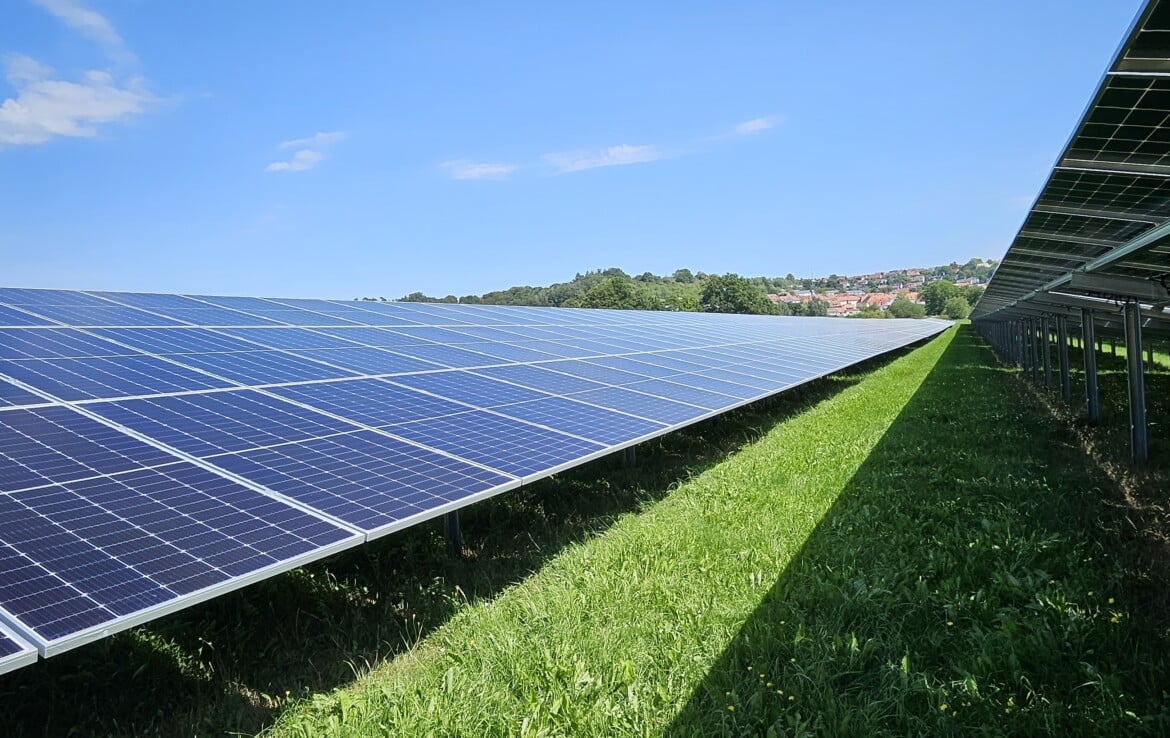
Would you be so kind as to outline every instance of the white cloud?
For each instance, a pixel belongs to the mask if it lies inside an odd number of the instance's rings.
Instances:
[[[769,116],[756,118],[742,122],[736,125],[733,130],[735,135],[747,135],[769,129],[775,127],[780,121],[779,116]]]
[[[315,167],[324,157],[320,152],[308,149],[304,149],[296,152],[290,160],[286,161],[278,161],[268,164],[265,170],[270,172],[283,171],[306,171]]]
[[[145,88],[143,80],[135,78],[121,84],[108,72],[97,70],[86,71],[78,82],[55,79],[52,69],[29,57],[16,55],[6,60],[5,77],[16,90],[16,95],[0,102],[0,145],[33,145],[43,143],[56,136],[73,137],[91,137],[97,135],[99,124],[124,121],[144,112],[154,98]]]
[[[33,3],[43,8],[71,27],[103,46],[108,54],[116,61],[124,63],[132,63],[135,57],[126,47],[124,42],[110,21],[102,15],[73,0],[32,0]]]
[[[293,155],[291,159],[272,162],[265,167],[266,172],[286,172],[305,171],[312,169],[325,158],[322,150],[328,148],[334,144],[347,138],[348,133],[340,131],[320,132],[308,137],[283,141],[276,146],[280,149],[298,149]]]
[[[461,180],[496,179],[503,179],[518,169],[517,165],[501,163],[475,162],[463,160],[452,160],[440,164],[439,166],[449,171],[454,179]]]
[[[282,149],[297,148],[322,148],[333,144],[348,138],[348,133],[341,131],[333,132],[319,132],[309,137],[284,141],[277,146]]]
[[[665,158],[669,155],[652,145],[635,146],[624,144],[598,150],[582,150],[545,154],[543,159],[562,173],[581,171],[594,168],[650,162]]]

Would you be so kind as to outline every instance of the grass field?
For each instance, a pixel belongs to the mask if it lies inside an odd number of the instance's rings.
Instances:
[[[1148,500],[1167,487],[1160,467],[1136,476],[1111,460],[1124,456],[1112,409],[1099,428],[1085,430],[995,359],[967,325],[914,351],[809,385],[768,407],[753,407],[647,445],[633,470],[607,459],[465,512],[466,560],[447,557],[437,527],[419,528],[0,679],[7,734],[217,735],[266,729],[273,735],[956,735],[979,734],[1162,735],[1170,732],[1170,624],[1156,518],[1132,508],[1135,488]],[[1102,396],[1114,403],[1114,366],[1103,358]],[[1165,372],[1150,376],[1152,393],[1165,390]]]

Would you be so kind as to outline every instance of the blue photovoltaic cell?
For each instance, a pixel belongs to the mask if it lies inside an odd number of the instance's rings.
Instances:
[[[552,341],[530,340],[515,344],[525,348],[555,357],[568,358],[578,358],[593,357],[597,355],[595,351],[577,347],[564,343]]]
[[[341,339],[345,343],[339,342],[335,346],[342,347],[353,347],[357,346],[374,347],[390,347],[418,343],[418,339],[394,331],[368,327],[326,327],[317,330],[322,333]],[[318,348],[325,348],[334,346],[318,346]]]
[[[753,389],[758,393],[762,391],[775,391],[778,387],[776,378],[770,379],[725,369],[706,369],[691,373],[687,376],[710,378],[722,382],[727,382]],[[717,389],[717,387],[706,387],[712,389]],[[779,386],[783,386],[782,380]]]
[[[176,461],[176,457],[67,408],[56,406],[31,409],[14,409],[0,413],[0,493],[41,485],[113,473]]]
[[[541,365],[545,368],[598,382],[606,385],[619,386],[646,380],[647,376],[643,374],[637,374],[595,364],[584,361],[560,361]]]
[[[54,305],[86,305],[109,306],[111,303],[98,297],[77,291],[65,290],[21,288],[0,288],[0,304],[23,306]]]
[[[296,354],[364,374],[394,374],[430,370],[444,368],[438,364],[406,356],[386,350],[371,348],[340,348],[297,351]]]
[[[548,393],[560,395],[602,388],[606,385],[586,379],[550,370],[555,364],[537,366],[521,365],[494,367],[474,370],[474,373],[514,383]]]
[[[276,301],[284,305],[318,312],[344,319],[331,324],[344,324],[352,321],[362,325],[380,325],[391,326],[410,325],[407,321],[380,311],[362,309],[369,302],[359,302],[352,304],[344,304],[322,300],[281,299]]]
[[[50,329],[0,329],[0,359],[42,359],[132,355],[138,352],[76,330],[67,328],[54,328]]]
[[[654,364],[634,360],[628,357],[612,356],[610,357],[601,357],[590,359],[589,363],[596,364],[649,377],[656,377],[660,378],[678,374],[679,370]]]
[[[761,395],[760,388],[736,383],[726,378],[720,378],[691,373],[686,374],[677,374],[666,378],[669,382],[712,392],[740,399],[750,399]],[[727,405],[726,401],[721,400],[720,406]],[[631,385],[632,388],[639,389],[638,385]]]
[[[0,326],[24,326],[47,325],[55,325],[52,321],[34,316],[11,307],[0,305]]]
[[[937,321],[854,321],[683,313],[193,296],[0,289],[0,601],[48,655],[348,545],[359,533],[385,533],[768,394],[937,333],[947,325]],[[349,533],[297,508],[297,504],[351,525]],[[0,628],[0,672],[8,662],[4,637]]]
[[[417,327],[402,327],[394,330],[395,333],[411,338],[410,344],[428,344],[435,343],[447,345],[455,345],[474,342],[474,338],[456,330],[426,326]]]
[[[516,344],[494,343],[479,343],[463,344],[462,347],[497,359],[503,359],[509,362],[529,362],[548,361],[566,357],[532,349],[528,347]]]
[[[251,390],[160,397],[98,403],[86,407],[112,421],[197,457],[295,441],[353,430],[354,425]]]
[[[350,539],[353,534],[205,470],[182,462],[172,465],[0,495],[0,572],[0,604],[47,643],[208,588]]]
[[[712,367],[708,364],[682,360],[671,353],[650,353],[640,354],[633,358],[624,359],[624,361],[636,361],[641,364],[649,364],[659,367],[667,368],[682,372],[691,372],[698,371]],[[594,363],[606,363],[601,358]]]
[[[410,422],[388,428],[389,432],[427,446],[445,451],[507,473],[522,477],[553,469],[573,460],[605,450],[604,445],[587,441],[483,411],[470,411],[463,414]]]
[[[653,379],[626,385],[626,388],[670,399],[678,400],[710,409],[716,409],[738,403],[739,398],[692,387],[667,380]]]
[[[178,321],[129,307],[110,305],[37,305],[26,308],[40,315],[65,324],[79,327],[94,326],[155,326],[180,325]]]
[[[0,373],[67,401],[101,398],[154,394],[227,387],[230,383],[154,357],[146,356],[125,356],[108,358],[0,361]]]
[[[422,303],[404,303],[400,305],[407,316],[409,311],[410,317],[420,323],[435,326],[454,326],[470,324],[474,324],[475,319],[470,316],[462,317],[462,313],[457,313],[442,306]]]
[[[468,410],[466,406],[377,379],[364,379],[351,381],[318,383],[269,388],[269,392],[370,427],[380,427],[418,419],[460,413]]]
[[[530,337],[506,328],[501,328],[477,326],[459,327],[455,332],[465,336],[469,336],[472,341],[478,342],[487,341],[497,343],[513,343],[526,340]]]
[[[287,325],[294,326],[330,326],[351,324],[356,325],[351,319],[291,308],[283,308],[278,305],[273,305],[274,309],[258,310],[249,310],[249,314],[254,315]]]
[[[323,331],[309,330],[298,328],[224,328],[221,332],[263,347],[288,350],[335,348],[359,348],[361,345],[327,334]]]
[[[708,409],[617,387],[604,388],[582,392],[569,396],[573,399],[628,413],[669,425],[682,423],[707,414]]]
[[[157,313],[187,323],[204,326],[234,326],[276,324],[268,320],[225,308],[214,306],[198,300],[179,295],[99,292],[95,293],[115,302]]]
[[[606,444],[617,444],[662,430],[665,425],[558,397],[543,399],[499,407],[494,411]]]
[[[511,483],[512,478],[370,431],[359,431],[351,434],[309,440],[305,442],[212,457],[212,463],[371,533],[421,514],[434,508]]]
[[[455,371],[410,375],[394,378],[394,382],[483,408],[548,397],[546,393],[498,381],[464,371]]]
[[[461,347],[434,344],[428,345],[416,344],[392,347],[395,353],[431,362],[445,367],[454,368],[481,367],[502,364],[511,362],[491,356],[474,352]]]
[[[374,313],[378,317],[365,321],[371,325],[416,325],[426,321],[426,318],[397,304],[362,301],[360,306],[363,311]]]
[[[260,346],[215,331],[199,328],[162,328],[140,329],[122,328],[118,329],[98,328],[90,331],[93,335],[125,344],[145,353],[166,355],[179,354],[242,351],[256,351]]]
[[[357,373],[291,354],[272,350],[260,350],[244,352],[173,355],[168,357],[173,361],[220,376],[233,381],[248,385],[329,379],[353,376]]]
[[[25,666],[36,660],[37,654],[31,645],[26,643],[0,622],[0,674]]]
[[[44,403],[48,401],[21,388],[4,381],[0,379],[0,407],[11,406],[23,406]]]

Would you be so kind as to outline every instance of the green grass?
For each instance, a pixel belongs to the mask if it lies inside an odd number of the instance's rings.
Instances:
[[[1170,729],[1167,658],[1170,633],[1150,594],[1155,588],[1136,538],[1111,500],[1109,483],[1027,391],[965,328],[900,359],[787,421],[726,460],[703,471],[639,514],[625,516],[599,537],[571,546],[531,577],[492,600],[470,605],[408,655],[381,665],[342,690],[305,701],[282,715],[274,735],[658,735],[1163,734]]]
[[[467,560],[447,556],[436,526],[421,527],[0,679],[6,735],[66,734],[178,735],[269,732],[275,736],[338,735],[1001,735],[1005,734],[1160,735],[1170,732],[1170,639],[1164,574],[1115,481],[1098,462],[1119,448],[1104,422],[1095,456],[1085,454],[1082,434],[1051,414],[1041,398],[963,326],[916,350],[806,386],[768,407],[755,406],[646,445],[633,471],[610,458],[476,506],[464,515]],[[1113,380],[1103,374],[1103,396],[1114,402]]]

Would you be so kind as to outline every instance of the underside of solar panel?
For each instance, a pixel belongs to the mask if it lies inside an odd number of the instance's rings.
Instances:
[[[0,289],[0,673],[124,629],[778,392],[936,334],[949,324],[935,320],[852,320],[657,312]]]

